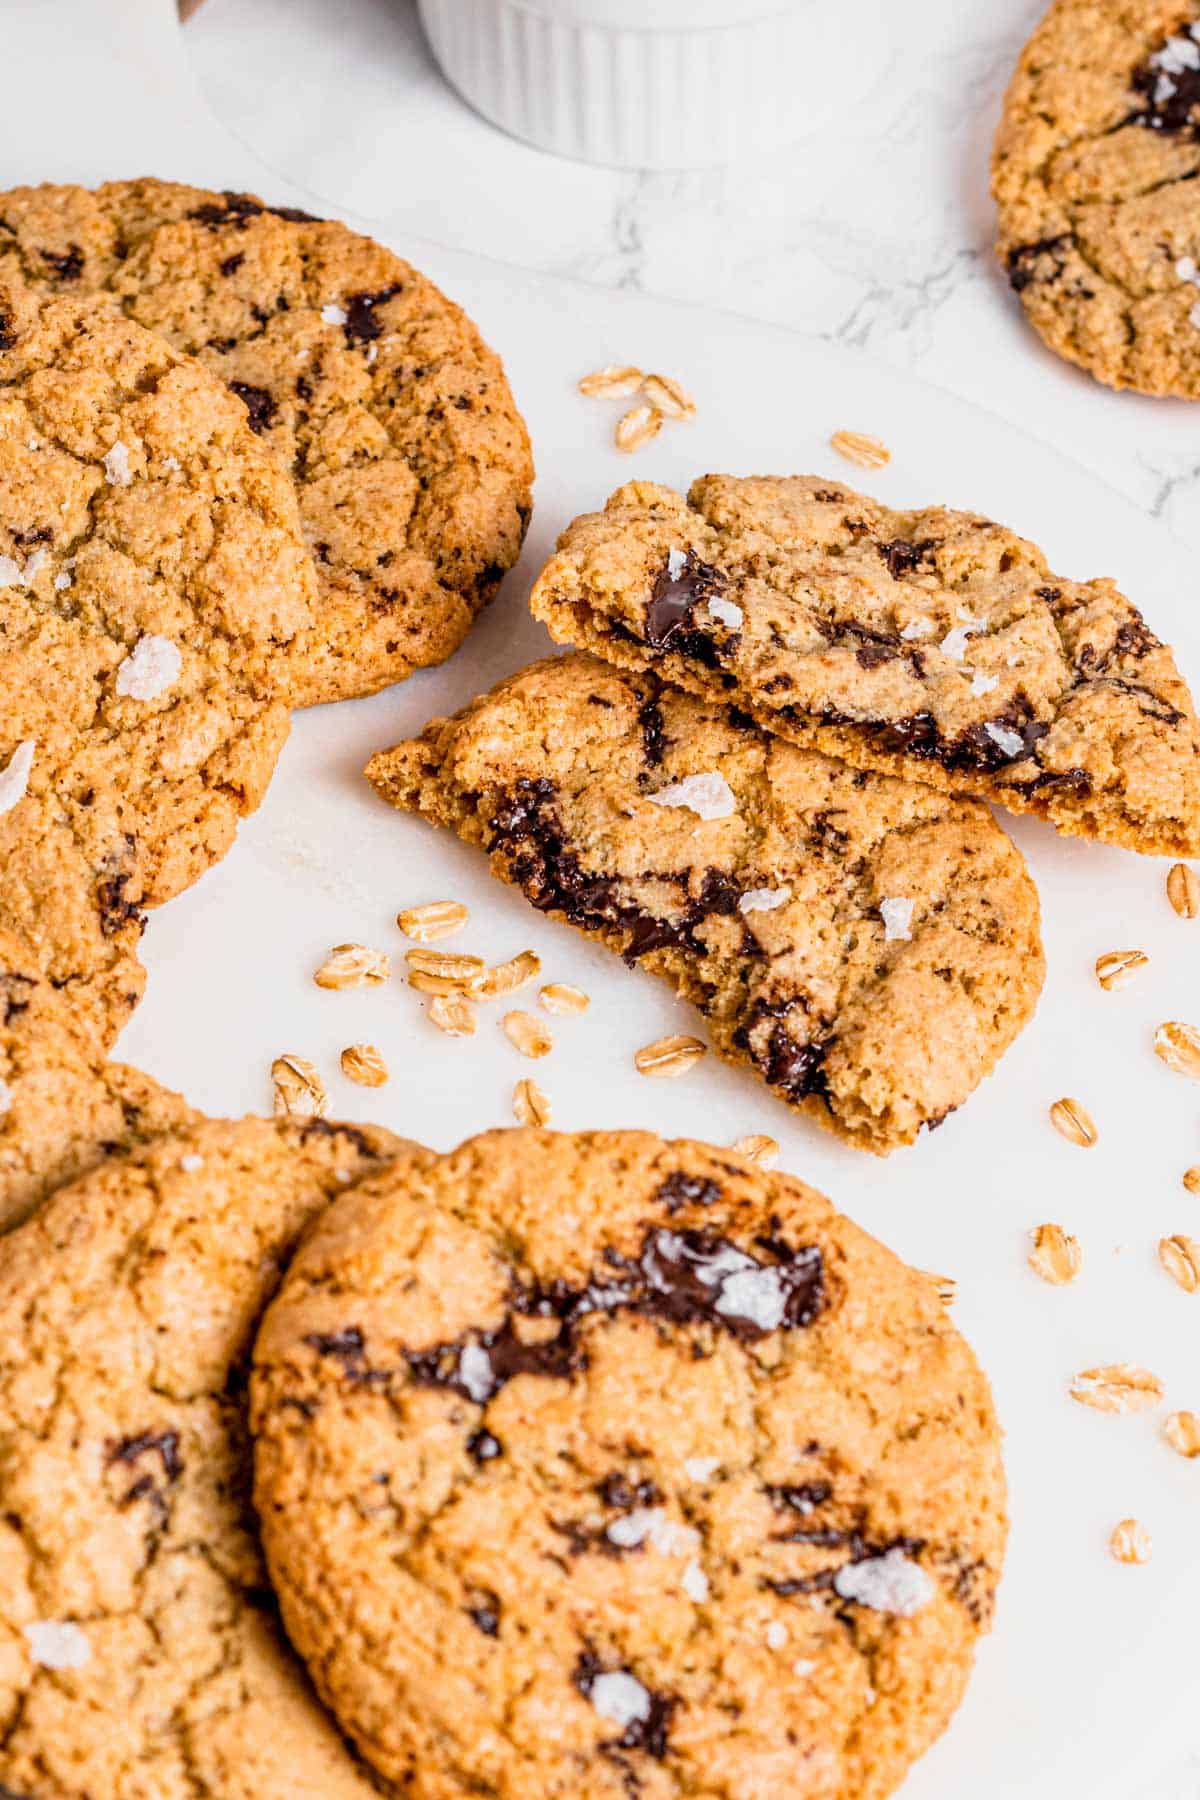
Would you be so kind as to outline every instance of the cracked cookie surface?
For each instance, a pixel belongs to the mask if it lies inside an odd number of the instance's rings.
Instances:
[[[190,1110],[181,1098],[130,1066],[98,1060],[78,1035],[69,1009],[25,946],[0,931],[0,1233],[15,1224],[45,1196],[95,1164],[190,1120]]]
[[[746,716],[577,654],[537,663],[420,736],[372,758],[367,777],[386,800],[447,827],[489,852],[493,874],[521,889],[538,909],[573,924],[664,979],[705,1013],[715,1050],[754,1069],[778,1096],[858,1146],[883,1154],[939,1122],[966,1099],[1032,1014],[1044,975],[1036,894],[1019,853],[984,808],[917,785],[851,769],[843,762],[763,734]]]
[[[1113,387],[1200,399],[1200,212],[1194,183],[1200,174],[1200,4],[1195,0],[1055,0],[1021,55],[1006,100],[992,159],[992,187],[999,211],[999,257],[1029,319],[1051,349]]]
[[[249,429],[242,406],[200,365],[106,306],[82,298],[41,303],[0,271],[0,923],[25,939],[101,1045],[109,1044],[142,989],[136,951],[143,911],[181,891],[229,848],[238,822],[261,799],[287,731],[288,712],[275,693],[273,664],[312,616],[317,590],[290,481]]]
[[[1174,660],[1131,602],[1108,579],[1074,582],[1052,572],[1037,546],[981,516],[937,508],[900,512],[821,477],[743,478],[709,475],[695,481],[686,500],[670,488],[638,481],[616,490],[601,513],[581,516],[568,527],[533,589],[530,607],[557,640],[590,648],[621,667],[657,670],[669,682],[746,709],[770,732],[876,769],[1047,819],[1060,831],[1155,854],[1200,854],[1200,723]]]
[[[1005,1547],[1004,1481],[988,1384],[925,1277],[908,1269],[796,1178],[763,1173],[730,1153],[640,1133],[562,1134],[524,1130],[488,1133],[448,1155],[368,1181],[325,1211],[294,1261],[256,1339],[251,1387],[256,1503],[283,1617],[327,1702],[379,1771],[415,1800],[472,1795],[721,1800],[881,1800],[951,1717],[987,1621]]]
[[[3,1242],[0,1279],[0,1789],[28,1800],[367,1800],[376,1787],[323,1713],[279,1628],[258,1546],[245,1415],[245,1370],[255,1324],[302,1230],[332,1195],[404,1148],[384,1132],[328,1122],[202,1121],[98,1169],[59,1191]]]
[[[88,190],[64,185],[16,189],[0,195],[0,272],[40,290],[108,293],[133,318],[199,359],[239,395],[253,428],[294,479],[320,590],[318,615],[291,640],[276,675],[293,705],[366,694],[450,656],[517,557],[529,515],[532,468],[528,437],[500,363],[466,315],[411,265],[347,227],[241,195],[146,179]]]

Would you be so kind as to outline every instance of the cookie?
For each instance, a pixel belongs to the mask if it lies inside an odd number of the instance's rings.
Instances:
[[[795,1178],[767,1174],[727,1152],[639,1133],[564,1135],[527,1130],[489,1133],[436,1160],[370,1180],[325,1211],[291,1267],[257,1337],[251,1386],[256,1508],[286,1627],[338,1721],[382,1774],[412,1800],[722,1796],[881,1800],[951,1718],[988,1619],[1005,1542],[1004,1482],[988,1385],[931,1286]]]
[[[0,1791],[32,1800],[365,1800],[376,1791],[319,1706],[282,1635],[269,1594],[251,1507],[244,1387],[252,1331],[300,1232],[330,1196],[399,1148],[386,1133],[327,1124],[205,1121],[98,1169],[57,1193],[0,1247]]]
[[[246,423],[244,408],[211,374],[105,304],[80,298],[39,303],[0,277],[0,923],[34,946],[54,984],[68,989],[81,1017],[91,1011],[99,1041],[110,1042],[141,987],[135,952],[143,909],[179,893],[229,848],[239,819],[258,805],[287,732],[288,712],[276,693],[273,666],[297,632],[312,623],[317,591],[291,483]]]
[[[294,478],[320,585],[319,615],[291,641],[278,672],[297,706],[372,692],[451,655],[518,555],[530,510],[532,467],[528,437],[500,364],[467,316],[411,265],[346,227],[244,196],[143,179],[86,190],[60,185],[0,193],[0,267],[39,290],[108,293],[135,319],[202,361],[243,400],[251,425]]]
[[[1193,184],[1200,173],[1200,3],[1186,0],[1055,0],[1022,53],[1007,95],[993,153],[992,188],[998,207],[999,257],[1029,319],[1051,349],[1112,387],[1200,399],[1200,216]]]
[[[593,649],[623,668],[650,669],[697,694],[734,703],[779,737],[837,754],[858,767],[888,772],[1046,819],[1061,831],[1153,854],[1200,855],[1200,724],[1172,656],[1111,580],[1076,582],[1054,573],[1037,547],[984,517],[938,508],[899,512],[820,477],[756,478],[705,476],[683,497],[667,487],[637,481],[615,491],[602,513],[583,516],[569,526],[533,589],[531,607],[557,640]]]
[[[777,1095],[847,1140],[879,1154],[910,1141],[964,1101],[1032,1014],[1043,976],[1037,897],[1019,853],[982,806],[863,771],[760,732],[746,716],[667,687],[652,673],[630,676],[578,653],[533,665],[451,719],[432,720],[421,737],[374,756],[366,773],[381,796],[484,847],[496,876],[520,888],[539,910],[570,923],[666,980],[705,1014],[715,1050],[754,1069]]]
[[[69,1008],[25,946],[0,931],[0,1232],[13,1225],[47,1194],[103,1159],[188,1121],[190,1112],[184,1101],[132,1067],[97,1060],[79,1036]]]

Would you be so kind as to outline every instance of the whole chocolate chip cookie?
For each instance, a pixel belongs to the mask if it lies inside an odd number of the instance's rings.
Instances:
[[[414,1800],[488,1794],[499,1800],[805,1796],[820,1800],[881,1800],[951,1718],[988,1620],[1005,1542],[1004,1483],[989,1387],[926,1278],[908,1269],[797,1179],[760,1171],[730,1153],[638,1133],[564,1135],[529,1130],[489,1133],[434,1161],[400,1166],[333,1204],[302,1246],[258,1332],[251,1383],[256,1495],[267,1559],[289,1633],[338,1720],[382,1774]]]
[[[44,302],[0,273],[0,925],[22,937],[101,1045],[109,1044],[142,989],[135,951],[145,908],[177,894],[230,847],[238,821],[261,799],[286,733],[289,713],[276,693],[275,664],[314,616],[316,586],[290,481],[249,428],[241,405],[205,368],[106,305],[82,297]]]
[[[999,256],[1032,324],[1052,349],[1113,387],[1200,399],[1200,212],[1194,183],[1200,174],[1200,2],[1192,0],[1055,0],[1023,52],[1007,95],[993,154],[992,186],[999,210]]]
[[[30,1800],[366,1800],[376,1789],[321,1709],[283,1638],[269,1593],[250,1502],[250,1456],[245,1417],[245,1367],[255,1324],[301,1231],[333,1194],[401,1148],[386,1133],[328,1124],[201,1122],[106,1164],[59,1191],[0,1245],[0,1791]]]
[[[773,734],[841,756],[857,767],[888,772],[1050,820],[1060,831],[1157,854],[1200,855],[1200,723],[1170,651],[1110,580],[1076,582],[1054,573],[1037,547],[984,517],[937,508],[902,513],[820,477],[743,478],[709,475],[694,482],[687,499],[667,487],[637,481],[616,490],[602,511],[570,524],[532,591],[531,608],[558,640],[594,650],[622,668],[649,669],[705,698],[736,703]]]
[[[67,1003],[50,983],[32,953],[9,934],[0,930],[0,1232],[13,1225],[50,1192],[94,1164],[189,1120],[192,1114],[184,1101],[133,1067],[101,1061],[78,1034]]]
[[[764,734],[745,715],[664,686],[654,674],[626,675],[582,654],[537,663],[450,719],[434,719],[420,737],[373,757],[367,777],[389,802],[451,828],[489,852],[493,874],[521,889],[538,909],[573,924],[664,979],[705,1013],[714,1047],[727,1058],[751,1065],[776,1093],[852,1143],[880,1154],[913,1140],[965,1100],[1031,1016],[1044,976],[1036,894],[1019,853],[982,806],[850,766]]]
[[[40,291],[110,294],[128,315],[202,361],[240,397],[251,426],[293,476],[320,586],[318,615],[292,638],[276,672],[294,705],[369,693],[451,655],[519,552],[530,509],[531,461],[528,438],[500,364],[468,318],[425,277],[388,250],[343,226],[247,196],[141,179],[110,183],[94,191],[64,185],[17,189],[0,195],[0,271]]]

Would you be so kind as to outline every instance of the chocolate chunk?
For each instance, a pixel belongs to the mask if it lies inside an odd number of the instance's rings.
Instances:
[[[38,984],[35,979],[15,973],[3,972],[0,976],[0,1023],[7,1025],[16,1017],[28,1010],[31,995]]]
[[[402,284],[395,283],[375,293],[360,293],[350,296],[345,303],[346,319],[343,328],[347,341],[352,344],[365,344],[379,337],[383,330],[383,321],[377,317],[375,309],[390,300],[403,291]]]
[[[146,915],[125,898],[125,891],[133,877],[128,871],[101,878],[97,883],[96,892],[101,931],[106,936],[114,936],[128,923],[135,922],[143,929],[146,923]]]
[[[724,591],[727,580],[719,570],[698,558],[690,548],[686,553],[672,552],[656,578],[646,610],[645,641],[656,650],[665,650],[683,628],[691,625],[696,607],[703,601]]]
[[[902,539],[879,542],[876,547],[886,563],[890,574],[897,579],[914,570],[933,546],[934,540],[928,539],[915,542]]]
[[[83,252],[77,244],[72,243],[64,253],[56,253],[43,249],[38,252],[47,266],[59,280],[69,283],[77,281],[83,272],[84,262]]]
[[[222,194],[219,202],[207,202],[189,212],[186,217],[211,229],[231,225],[237,229],[245,229],[251,219],[265,214],[293,222],[320,222],[315,215],[298,208],[268,206],[249,195],[226,190]]]
[[[239,252],[231,255],[223,260],[219,265],[222,276],[228,277],[233,275],[243,264],[245,259],[244,254]]]
[[[179,1434],[171,1429],[160,1432],[148,1432],[133,1436],[127,1436],[106,1446],[106,1461],[108,1465],[121,1464],[132,1464],[147,1453],[157,1454],[161,1461],[163,1472],[168,1481],[175,1481],[183,1471],[183,1463],[179,1451]]]
[[[1145,105],[1130,114],[1125,122],[1161,133],[1200,139],[1200,67],[1171,68],[1169,75],[1151,55],[1133,72],[1130,84],[1134,92],[1143,96]],[[1158,56],[1165,45],[1159,46]]]
[[[665,747],[665,740],[662,713],[656,694],[645,701],[639,710],[638,721],[642,733],[645,759],[648,765],[655,768],[662,763]]]
[[[277,404],[270,392],[263,388],[239,381],[230,381],[228,386],[243,402],[248,411],[250,427],[259,435],[274,423],[277,412]]]
[[[498,1596],[490,1590],[481,1592],[478,1600],[466,1608],[468,1615],[483,1634],[492,1637],[498,1637],[501,1617],[501,1603]]]
[[[365,1356],[365,1340],[362,1330],[357,1326],[349,1326],[331,1334],[315,1333],[306,1334],[303,1341],[316,1351],[319,1356],[330,1358],[339,1362],[346,1368],[361,1365]]]
[[[14,347],[17,341],[17,334],[12,314],[0,307],[0,353]]]
[[[1066,262],[1066,255],[1075,242],[1074,234],[1068,232],[1012,248],[1008,253],[1006,263],[1010,284],[1015,292],[1020,293],[1035,281],[1050,283],[1058,280],[1062,275]]]
[[[795,1485],[768,1485],[766,1491],[773,1504],[782,1509],[789,1509],[808,1514],[827,1502],[833,1496],[831,1483],[820,1481]]]
[[[656,1201],[663,1203],[671,1214],[685,1205],[709,1206],[721,1198],[722,1190],[719,1184],[713,1180],[690,1175],[679,1169],[668,1175],[661,1184],[655,1196]]]
[[[634,1483],[622,1472],[616,1471],[603,1478],[596,1486],[596,1491],[606,1506],[621,1511],[630,1511],[637,1507],[648,1507],[654,1505],[660,1498],[658,1490],[652,1480],[644,1480]]]

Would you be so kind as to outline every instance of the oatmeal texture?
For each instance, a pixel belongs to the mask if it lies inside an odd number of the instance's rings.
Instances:
[[[1000,259],[1026,314],[1050,348],[1113,387],[1191,398],[1200,398],[1200,213],[1194,184],[1200,172],[1200,4],[1195,0],[1055,0],[1022,53],[1008,92],[993,154],[992,186],[998,209]]]
[[[233,391],[243,417],[293,478],[320,590],[316,612],[291,635],[275,671],[281,691],[296,706],[368,693],[450,656],[517,556],[529,515],[532,466],[528,437],[500,363],[466,315],[415,269],[383,247],[343,226],[243,194],[214,192],[150,179],[84,188],[49,185],[0,193],[0,273],[38,293],[105,294],[134,319],[201,361]]]
[[[251,1472],[245,1413],[246,1367],[254,1326],[303,1228],[333,1194],[401,1148],[384,1133],[359,1127],[201,1121],[101,1167],[58,1192],[2,1243],[0,1290],[0,1792],[27,1800],[366,1800],[376,1789],[318,1704],[283,1637],[267,1585],[249,1495]]]
[[[557,640],[590,649],[623,668],[654,669],[674,685],[740,706],[776,735],[841,756],[857,767],[884,771],[1046,819],[1063,832],[1155,854],[1200,855],[1200,724],[1173,655],[1110,580],[1072,581],[1051,571],[1038,547],[985,518],[938,507],[899,512],[822,477],[708,477],[697,479],[686,497],[656,483],[629,483],[614,492],[603,512],[581,516],[568,527],[533,589],[531,607]]]
[[[1036,894],[1019,853],[984,808],[922,786],[852,769],[844,762],[764,733],[745,714],[665,686],[654,673],[625,674],[584,654],[536,663],[449,719],[433,719],[421,736],[374,756],[367,777],[388,802],[450,828],[488,852],[493,873],[522,890],[538,910],[570,923],[666,980],[706,1015],[712,1044],[726,1058],[750,1065],[779,1097],[853,1143],[880,1154],[912,1141],[964,1101],[1031,1016],[1044,974]]]
[[[285,1622],[327,1704],[395,1791],[423,1800],[463,1796],[733,1800],[877,1800],[892,1792],[956,1707],[989,1615],[1005,1542],[1004,1485],[990,1390],[926,1277],[909,1270],[798,1180],[762,1171],[731,1152],[634,1133],[564,1135],[510,1129],[368,1181],[325,1211],[294,1262],[258,1333],[252,1380],[256,1507]]]

